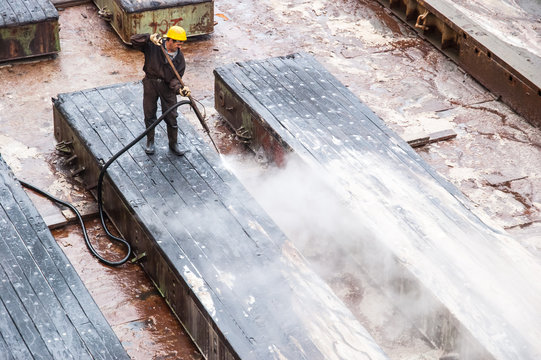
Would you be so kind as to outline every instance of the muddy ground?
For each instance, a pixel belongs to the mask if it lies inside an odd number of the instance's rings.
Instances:
[[[223,152],[250,156],[242,146],[238,146],[219,116],[213,109],[214,67],[232,62],[276,56],[302,51],[309,52],[399,134],[406,138],[416,134],[451,129],[458,133],[455,139],[431,144],[418,149],[419,154],[439,172],[453,183],[473,202],[476,211],[489,221],[504,229],[541,259],[541,130],[533,128],[432,46],[426,43],[374,1],[367,0],[309,1],[296,0],[239,1],[235,2],[216,0],[215,5],[215,33],[187,42],[183,48],[187,63],[185,81],[205,107],[212,135]],[[91,196],[71,177],[63,155],[56,150],[53,132],[51,99],[59,93],[142,79],[143,55],[125,45],[104,20],[98,17],[97,9],[90,3],[64,9],[59,12],[61,51],[55,58],[0,64],[0,152],[17,176],[68,201],[92,200]],[[88,253],[77,226],[68,226],[52,232],[65,251],[133,359],[166,358],[196,359],[200,357],[181,327],[137,265],[126,265],[119,269],[104,268]],[[387,318],[375,319],[367,303],[363,309],[358,305],[361,295],[377,303],[377,295],[369,297],[370,290],[355,280],[344,276],[336,292],[348,303],[393,359],[432,359],[440,356],[416,334],[377,334],[388,319],[397,318],[389,308]],[[32,193],[32,199],[44,217],[55,216],[60,210]],[[97,241],[104,238],[95,219],[88,222],[91,235]],[[110,245],[99,245],[106,251]]]

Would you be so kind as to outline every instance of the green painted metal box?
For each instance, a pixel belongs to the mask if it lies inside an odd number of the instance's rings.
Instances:
[[[52,54],[59,52],[60,48],[58,18],[58,12],[50,0],[0,0],[0,62],[11,60],[31,57]]]
[[[131,36],[138,33],[156,33],[165,34],[170,26],[177,25],[181,26],[187,31],[187,37],[212,33],[214,26],[214,1],[204,0],[93,0],[96,5],[100,10],[100,14],[109,20],[113,28],[125,43],[129,44]]]

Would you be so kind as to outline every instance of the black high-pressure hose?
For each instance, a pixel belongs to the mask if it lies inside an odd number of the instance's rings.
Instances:
[[[69,203],[59,199],[46,192],[35,187],[19,179],[19,181],[23,186],[32,190],[54,201],[70,208],[77,216],[82,229],[86,244],[90,252],[100,261],[111,266],[118,266],[127,262],[131,254],[131,245],[124,239],[114,236],[108,229],[103,215],[102,194],[102,185],[104,177],[108,167],[121,155],[133,146],[143,138],[163,120],[165,116],[178,107],[185,104],[192,104],[191,100],[181,100],[167,110],[151,125],[131,142],[109,159],[102,167],[98,178],[97,191],[97,201],[101,224],[105,232],[110,239],[123,243],[127,249],[127,253],[125,257],[118,261],[111,261],[104,258],[95,250],[90,241],[81,215],[75,207]]]

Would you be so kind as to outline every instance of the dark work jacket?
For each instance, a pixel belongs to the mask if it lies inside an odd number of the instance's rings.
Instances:
[[[168,85],[170,89],[177,93],[182,86],[170,66],[162,50],[150,40],[150,34],[136,34],[131,37],[131,43],[134,48],[143,52],[145,57],[145,60],[143,69],[148,78],[160,78]],[[172,61],[178,73],[182,77],[184,73],[186,64],[183,53],[179,49],[179,52]]]

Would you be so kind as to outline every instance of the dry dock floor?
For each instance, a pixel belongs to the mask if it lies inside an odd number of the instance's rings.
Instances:
[[[214,68],[227,63],[287,54],[302,50],[310,53],[401,136],[452,129],[458,134],[455,139],[418,148],[417,152],[443,176],[457,186],[476,206],[475,210],[506,231],[541,259],[541,131],[530,126],[438,51],[417,37],[413,32],[374,1],[364,0],[269,1],[265,2],[251,1],[234,2],[217,0],[215,4],[215,33],[183,46],[188,65],[185,79],[194,94],[205,106],[212,135],[218,142],[221,150],[236,159],[245,155],[214,110]],[[141,54],[125,46],[104,20],[98,17],[96,7],[89,3],[59,11],[61,51],[56,58],[33,62],[0,64],[0,153],[16,174],[56,195],[73,202],[93,199],[72,177],[63,164],[64,157],[56,151],[53,131],[51,98],[59,93],[141,79],[143,59]],[[133,359],[172,358],[196,359],[200,358],[181,328],[137,265],[128,265],[120,269],[103,268],[87,251],[77,226],[71,226],[52,231]],[[408,329],[408,323],[381,302],[376,290],[344,269],[343,275],[331,277],[335,290],[354,310],[393,359],[438,359],[441,353],[433,350],[418,337],[399,329],[398,322]],[[60,213],[48,201],[31,194],[32,199],[44,217]],[[93,238],[104,239],[96,220],[88,222]],[[301,235],[292,226],[287,233]],[[287,216],[280,225],[288,227]],[[196,126],[197,122],[190,114],[186,114]],[[308,227],[311,219],[303,219]]]

